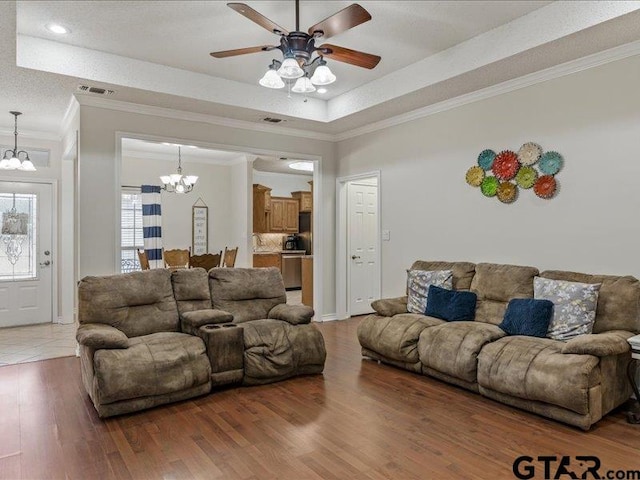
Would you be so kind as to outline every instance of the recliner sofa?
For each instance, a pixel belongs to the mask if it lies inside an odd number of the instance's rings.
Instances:
[[[357,329],[363,356],[398,367],[445,381],[501,402],[587,430],[606,414],[630,398],[631,388],[625,374],[630,357],[630,347],[626,339],[640,331],[640,283],[635,277],[595,275],[558,271],[545,271],[541,273],[534,267],[481,263],[428,261],[416,261],[411,268],[418,270],[453,270],[453,290],[472,290],[478,295],[475,321],[450,322],[407,311],[407,297],[379,300],[371,303],[376,313],[364,318]],[[509,336],[499,327],[509,301],[514,298],[532,298],[534,276],[558,280],[601,284],[593,333],[576,337],[566,342],[544,338],[521,336]]]
[[[202,268],[172,271],[163,269],[100,277],[94,276],[85,277],[79,284],[79,326],[76,337],[80,345],[81,370],[83,383],[100,417],[107,417],[144,409],[209,393],[213,386],[236,384],[254,385],[282,380],[297,375],[323,372],[326,353],[321,333],[310,322],[314,312],[310,307],[286,305],[286,293],[279,269],[244,269],[214,268],[208,273]]]

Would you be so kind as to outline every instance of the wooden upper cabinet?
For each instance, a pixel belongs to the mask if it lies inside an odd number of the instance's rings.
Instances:
[[[271,197],[271,211],[268,216],[269,220],[269,231],[276,233],[297,233],[299,229],[298,214],[299,216],[299,205],[298,200],[280,197]]]
[[[299,212],[312,212],[313,208],[313,197],[312,192],[302,191],[298,191],[296,192],[292,192],[292,197],[299,202]]]
[[[259,184],[253,184],[253,233],[269,233],[269,221],[268,216],[271,209],[271,189]]]

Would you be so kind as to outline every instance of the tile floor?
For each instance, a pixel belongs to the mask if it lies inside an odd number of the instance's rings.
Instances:
[[[20,327],[0,328],[0,366],[75,355],[76,349],[75,333],[77,328],[75,324],[50,324],[45,324]]]
[[[75,333],[78,325],[72,324],[65,325],[57,324],[44,324],[31,326],[4,328],[0,328],[0,366],[75,355],[76,351]],[[287,291],[287,303],[295,305],[301,304],[301,290]]]

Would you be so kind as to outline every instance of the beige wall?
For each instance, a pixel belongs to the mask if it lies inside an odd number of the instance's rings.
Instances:
[[[415,259],[440,259],[529,264],[544,269],[554,268],[596,273],[631,274],[640,277],[638,209],[640,205],[640,96],[638,92],[640,61],[640,56],[619,61],[338,143],[339,177],[381,169],[382,228],[391,230],[391,241],[382,243],[383,296],[403,294],[406,270]],[[557,150],[565,157],[565,168],[557,175],[561,188],[556,199],[541,200],[530,191],[524,191],[513,205],[503,205],[496,199],[483,198],[479,190],[465,184],[465,173],[483,149],[516,149],[529,140],[538,143],[546,150]]]
[[[323,301],[318,314],[331,314],[335,312],[334,277],[335,225],[335,144],[324,141],[218,126],[203,123],[137,114],[86,106],[80,106],[80,130],[79,189],[80,207],[79,234],[79,276],[109,274],[115,273],[116,261],[116,207],[121,179],[116,177],[116,133],[121,132],[149,135],[196,144],[201,143],[220,146],[235,146],[238,150],[253,153],[263,153],[278,152],[284,155],[313,155],[322,157],[321,211],[320,215],[323,251],[318,266],[319,273],[323,276]]]
[[[183,160],[183,173],[191,175],[198,175],[199,179],[193,191],[184,195],[162,192],[162,227],[164,249],[189,248],[192,242],[192,206],[200,197],[208,207],[209,217],[209,251],[213,253],[223,249],[227,245],[238,245],[239,240],[233,236],[232,228],[233,218],[230,209],[231,185],[231,166],[227,166],[188,162]],[[121,175],[121,185],[139,186],[143,184],[160,185],[159,176],[175,172],[177,162],[169,162],[164,160],[123,157]]]

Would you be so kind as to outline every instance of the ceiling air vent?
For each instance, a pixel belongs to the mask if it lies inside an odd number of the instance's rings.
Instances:
[[[266,117],[262,119],[264,122],[277,124],[283,121],[282,119],[271,117]]]
[[[86,85],[79,85],[77,89],[79,92],[92,94],[104,96],[109,96],[114,95],[117,91],[99,87],[95,87]]]

